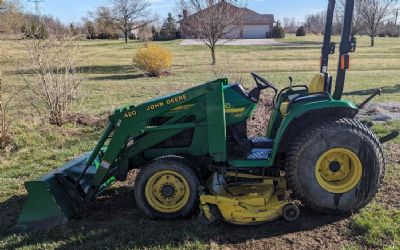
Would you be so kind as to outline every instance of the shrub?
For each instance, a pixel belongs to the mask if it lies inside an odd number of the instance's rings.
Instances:
[[[389,37],[399,37],[399,32],[395,30],[390,30],[386,32],[386,35]]]
[[[4,92],[2,78],[2,73],[0,70],[0,150],[12,151],[15,147],[14,140],[14,138],[10,130],[10,122],[13,120],[8,118],[8,113],[11,100],[12,102],[15,99],[20,91],[15,92],[6,98],[4,98],[5,90]]]
[[[113,33],[110,37],[111,40],[118,40],[120,38],[118,34],[117,33]]]
[[[400,33],[398,32],[394,33],[393,32],[392,37],[398,38],[399,36],[400,38]]]
[[[49,34],[46,27],[42,24],[38,27],[34,24],[32,24],[28,27],[24,25],[22,26],[21,27],[21,31],[27,40],[28,39],[47,39],[49,36]]]
[[[296,36],[306,36],[306,32],[304,27],[302,26],[301,26],[297,29],[296,34]]]
[[[381,32],[377,35],[380,37],[385,37],[388,35],[384,32]]]
[[[46,115],[50,124],[61,125],[66,122],[69,114],[69,109],[73,100],[77,95],[77,89],[81,81],[78,64],[79,46],[72,36],[66,35],[56,36],[51,34],[48,39],[28,39],[24,44],[27,56],[27,63],[32,71],[32,77],[26,78],[21,72],[20,74],[29,87],[32,92],[31,96],[31,100],[37,111]],[[26,68],[21,65],[20,68]],[[22,72],[22,70],[17,71]]]
[[[117,40],[119,39],[119,35],[116,33],[114,33],[102,32],[98,34],[97,39],[113,40]]]
[[[281,25],[279,21],[278,21],[276,25],[273,28],[272,33],[272,37],[275,38],[285,38],[285,34],[284,30]]]
[[[155,45],[149,44],[149,46],[138,49],[134,58],[134,62],[136,67],[146,72],[150,76],[159,76],[167,71],[172,65],[172,56],[169,50]]]

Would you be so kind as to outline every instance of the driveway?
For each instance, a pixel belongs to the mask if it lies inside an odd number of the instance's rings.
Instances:
[[[237,46],[244,45],[251,46],[260,45],[275,46],[288,45],[288,43],[279,42],[274,40],[275,39],[243,39],[227,40],[221,39],[223,40],[219,40],[217,44],[222,45]],[[180,45],[204,45],[204,44],[201,40],[193,39],[185,39],[181,41]]]

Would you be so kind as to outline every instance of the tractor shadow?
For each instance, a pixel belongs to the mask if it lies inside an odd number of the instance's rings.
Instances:
[[[80,67],[80,72],[86,74],[123,74],[128,72],[132,70],[132,66],[128,65],[92,65],[88,66],[84,66]]]
[[[0,218],[2,222],[0,226],[0,242],[3,242],[6,249],[14,249],[27,246],[54,245],[58,249],[67,249],[140,248],[176,248],[187,246],[188,242],[198,242],[194,244],[208,244],[212,243],[223,244],[235,244],[245,242],[249,240],[266,239],[303,231],[309,231],[344,219],[346,217],[321,215],[314,212],[305,207],[301,207],[301,214],[298,220],[294,222],[287,222],[282,219],[267,223],[251,226],[239,226],[221,222],[211,225],[201,225],[197,219],[197,213],[191,218],[185,220],[169,221],[153,220],[146,217],[138,210],[134,201],[132,187],[120,187],[109,190],[96,200],[85,216],[72,220],[69,224],[46,231],[38,231],[23,233],[12,231],[27,196],[14,196],[4,202],[0,203]]]
[[[142,74],[138,73],[140,74],[122,74],[112,75],[100,76],[92,77],[88,78],[91,80],[102,81],[106,81],[123,80],[129,80],[141,78],[147,77],[146,74]]]

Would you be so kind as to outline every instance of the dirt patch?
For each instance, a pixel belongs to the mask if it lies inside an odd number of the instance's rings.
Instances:
[[[400,202],[399,204],[400,196],[400,184],[394,181],[389,180],[385,180],[380,189],[375,199],[375,201],[381,204],[381,205],[387,209],[400,209]]]
[[[8,153],[16,151],[17,147],[16,142],[15,144],[15,139],[13,135],[7,133],[5,134],[0,133],[0,150],[1,150]],[[1,155],[0,158],[1,160]]]
[[[269,120],[274,107],[273,106],[273,96],[263,93],[262,94],[260,100],[254,113],[252,118],[248,121],[248,135],[251,136],[265,136],[267,129]]]
[[[366,119],[374,121],[385,121],[396,120],[400,120],[400,104],[398,103],[371,103],[361,110],[360,111],[359,115],[360,119]]]
[[[352,216],[337,216],[325,215],[317,213],[304,206],[300,206],[301,216],[294,222],[288,222],[282,219],[254,226],[238,226],[222,222],[209,226],[200,225],[195,214],[192,219],[163,222],[158,222],[145,218],[137,208],[133,196],[133,184],[138,171],[132,171],[129,175],[127,181],[119,184],[117,189],[108,191],[104,196],[98,198],[96,204],[92,207],[97,211],[89,217],[96,218],[101,218],[114,219],[120,218],[121,214],[130,220],[140,221],[140,228],[146,232],[146,226],[154,227],[157,223],[161,223],[158,231],[160,235],[164,234],[168,235],[169,231],[182,227],[183,228],[189,227],[192,228],[185,233],[186,240],[194,239],[209,242],[223,248],[236,249],[340,249],[346,246],[350,246],[356,243],[363,249],[366,249],[378,246],[371,246],[364,242],[361,233],[353,232],[352,225]],[[383,185],[378,194],[374,200],[388,209],[399,209],[400,185],[387,180]],[[163,230],[163,223],[168,223],[169,230]],[[383,244],[392,244],[389,240]],[[112,209],[113,213],[109,213]]]
[[[221,222],[209,226],[199,225],[196,214],[190,220],[164,221],[155,221],[147,218],[138,210],[133,198],[133,183],[137,173],[138,172],[134,171],[128,175],[128,180],[120,184],[118,188],[106,192],[105,194],[98,198],[91,208],[91,214],[84,220],[118,220],[123,216],[128,220],[136,221],[134,223],[140,223],[140,227],[143,233],[147,231],[146,227],[150,226],[153,227],[159,223],[158,232],[159,235],[166,235],[180,227],[185,228],[188,226],[192,228],[185,232],[186,240],[194,239],[214,243],[220,246],[232,249],[321,249],[339,249],[346,245],[351,244],[353,239],[348,237],[347,233],[351,222],[350,217],[323,215],[317,213],[303,206],[300,207],[301,215],[297,221],[293,222],[288,222],[282,219],[254,226],[239,226]],[[132,235],[132,241],[137,241],[140,236]],[[157,236],[151,235],[151,239],[156,240]],[[164,228],[166,222],[168,225],[169,229]],[[170,244],[175,243],[172,239]]]
[[[400,184],[398,178],[398,173],[400,161],[400,145],[396,144],[386,144],[385,147],[385,155],[387,164],[386,165],[387,170],[385,179],[375,199],[379,203],[387,209],[400,209],[400,202],[399,204],[400,196]]]
[[[86,126],[97,126],[104,125],[108,119],[109,113],[103,113],[105,114],[98,115],[98,116],[86,114],[75,114],[71,121],[73,121],[77,123],[78,124]]]
[[[387,150],[385,152],[386,158],[388,163],[393,163],[400,164],[400,145],[391,143],[392,144],[388,144],[386,147]]]
[[[104,122],[104,117],[100,117],[91,115],[78,115],[76,118],[76,123],[81,124],[79,125],[92,126],[97,126]]]
[[[108,116],[112,113],[108,112],[106,112],[99,115],[94,115],[82,113],[77,113],[69,114],[66,119],[66,122],[80,125],[85,126],[105,126],[106,123],[108,119]]]
[[[20,246],[50,242],[56,242],[63,240],[67,243],[61,248],[68,249],[100,248],[157,248],[168,246],[170,248],[183,248],[190,246],[191,242],[200,242],[208,246],[225,249],[340,249],[346,246],[357,244],[363,249],[378,248],[366,244],[363,240],[361,233],[352,231],[352,217],[331,216],[317,213],[300,205],[301,215],[295,222],[288,222],[282,219],[254,226],[239,226],[221,222],[209,226],[199,224],[196,212],[193,217],[186,220],[178,220],[170,221],[149,219],[140,212],[135,202],[133,194],[133,183],[138,171],[130,171],[127,181],[119,183],[96,199],[85,215],[73,220],[65,226],[56,228],[52,231],[44,234],[27,236],[26,241],[19,242]],[[11,230],[17,218],[16,211],[20,211],[26,197],[16,197],[0,204],[1,217],[7,225],[8,230]],[[398,208],[399,186],[389,182],[384,184],[375,200],[388,208]],[[16,247],[12,241],[6,248],[12,249]],[[117,241],[112,239],[115,235],[119,236]],[[86,235],[81,240],[77,235]],[[383,242],[390,245],[392,242]],[[8,235],[3,230],[4,236]]]

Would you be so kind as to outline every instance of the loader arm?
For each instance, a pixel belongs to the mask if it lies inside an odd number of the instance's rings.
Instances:
[[[225,140],[226,132],[223,89],[223,84],[227,84],[227,80],[223,79],[201,85],[183,92],[153,100],[142,104],[138,106],[130,106],[117,109],[114,114],[110,117],[107,129],[88,160],[86,166],[91,166],[103,147],[104,147],[108,137],[112,135],[101,159],[97,172],[89,189],[85,197],[85,203],[88,204],[95,197],[98,192],[100,187],[109,176],[108,175],[113,169],[118,168],[119,157],[126,148],[128,141],[132,139],[132,143],[143,142],[146,137],[150,137],[152,132],[158,132],[158,139],[152,137],[151,145],[147,144],[148,147],[154,145],[175,134],[187,128],[194,128],[197,126],[203,126],[208,128],[208,142],[209,153],[216,162],[226,161],[226,145]],[[200,123],[173,123],[185,116],[185,113],[172,118],[168,123],[161,126],[148,126],[149,119],[156,117],[173,109],[188,103],[196,103],[196,99],[199,101],[201,97],[205,97],[207,109],[206,116]],[[136,155],[147,148],[135,150]]]
[[[17,227],[23,230],[35,228],[45,228],[59,224],[63,224],[86,208],[95,197],[106,189],[117,179],[117,173],[122,173],[126,176],[128,170],[129,158],[146,150],[168,138],[186,129],[202,128],[207,142],[208,154],[216,162],[223,162],[227,160],[226,143],[226,125],[223,86],[228,84],[228,79],[220,79],[178,93],[152,100],[137,106],[132,105],[119,108],[110,116],[108,125],[93,151],[89,154],[71,162],[49,174],[36,180],[25,184],[29,194],[27,203],[21,214]],[[152,125],[150,121],[154,118],[168,114],[169,120],[161,125]],[[52,219],[36,201],[39,197],[46,200],[41,203],[47,203],[52,213]],[[188,122],[182,122],[189,116],[196,117]]]

